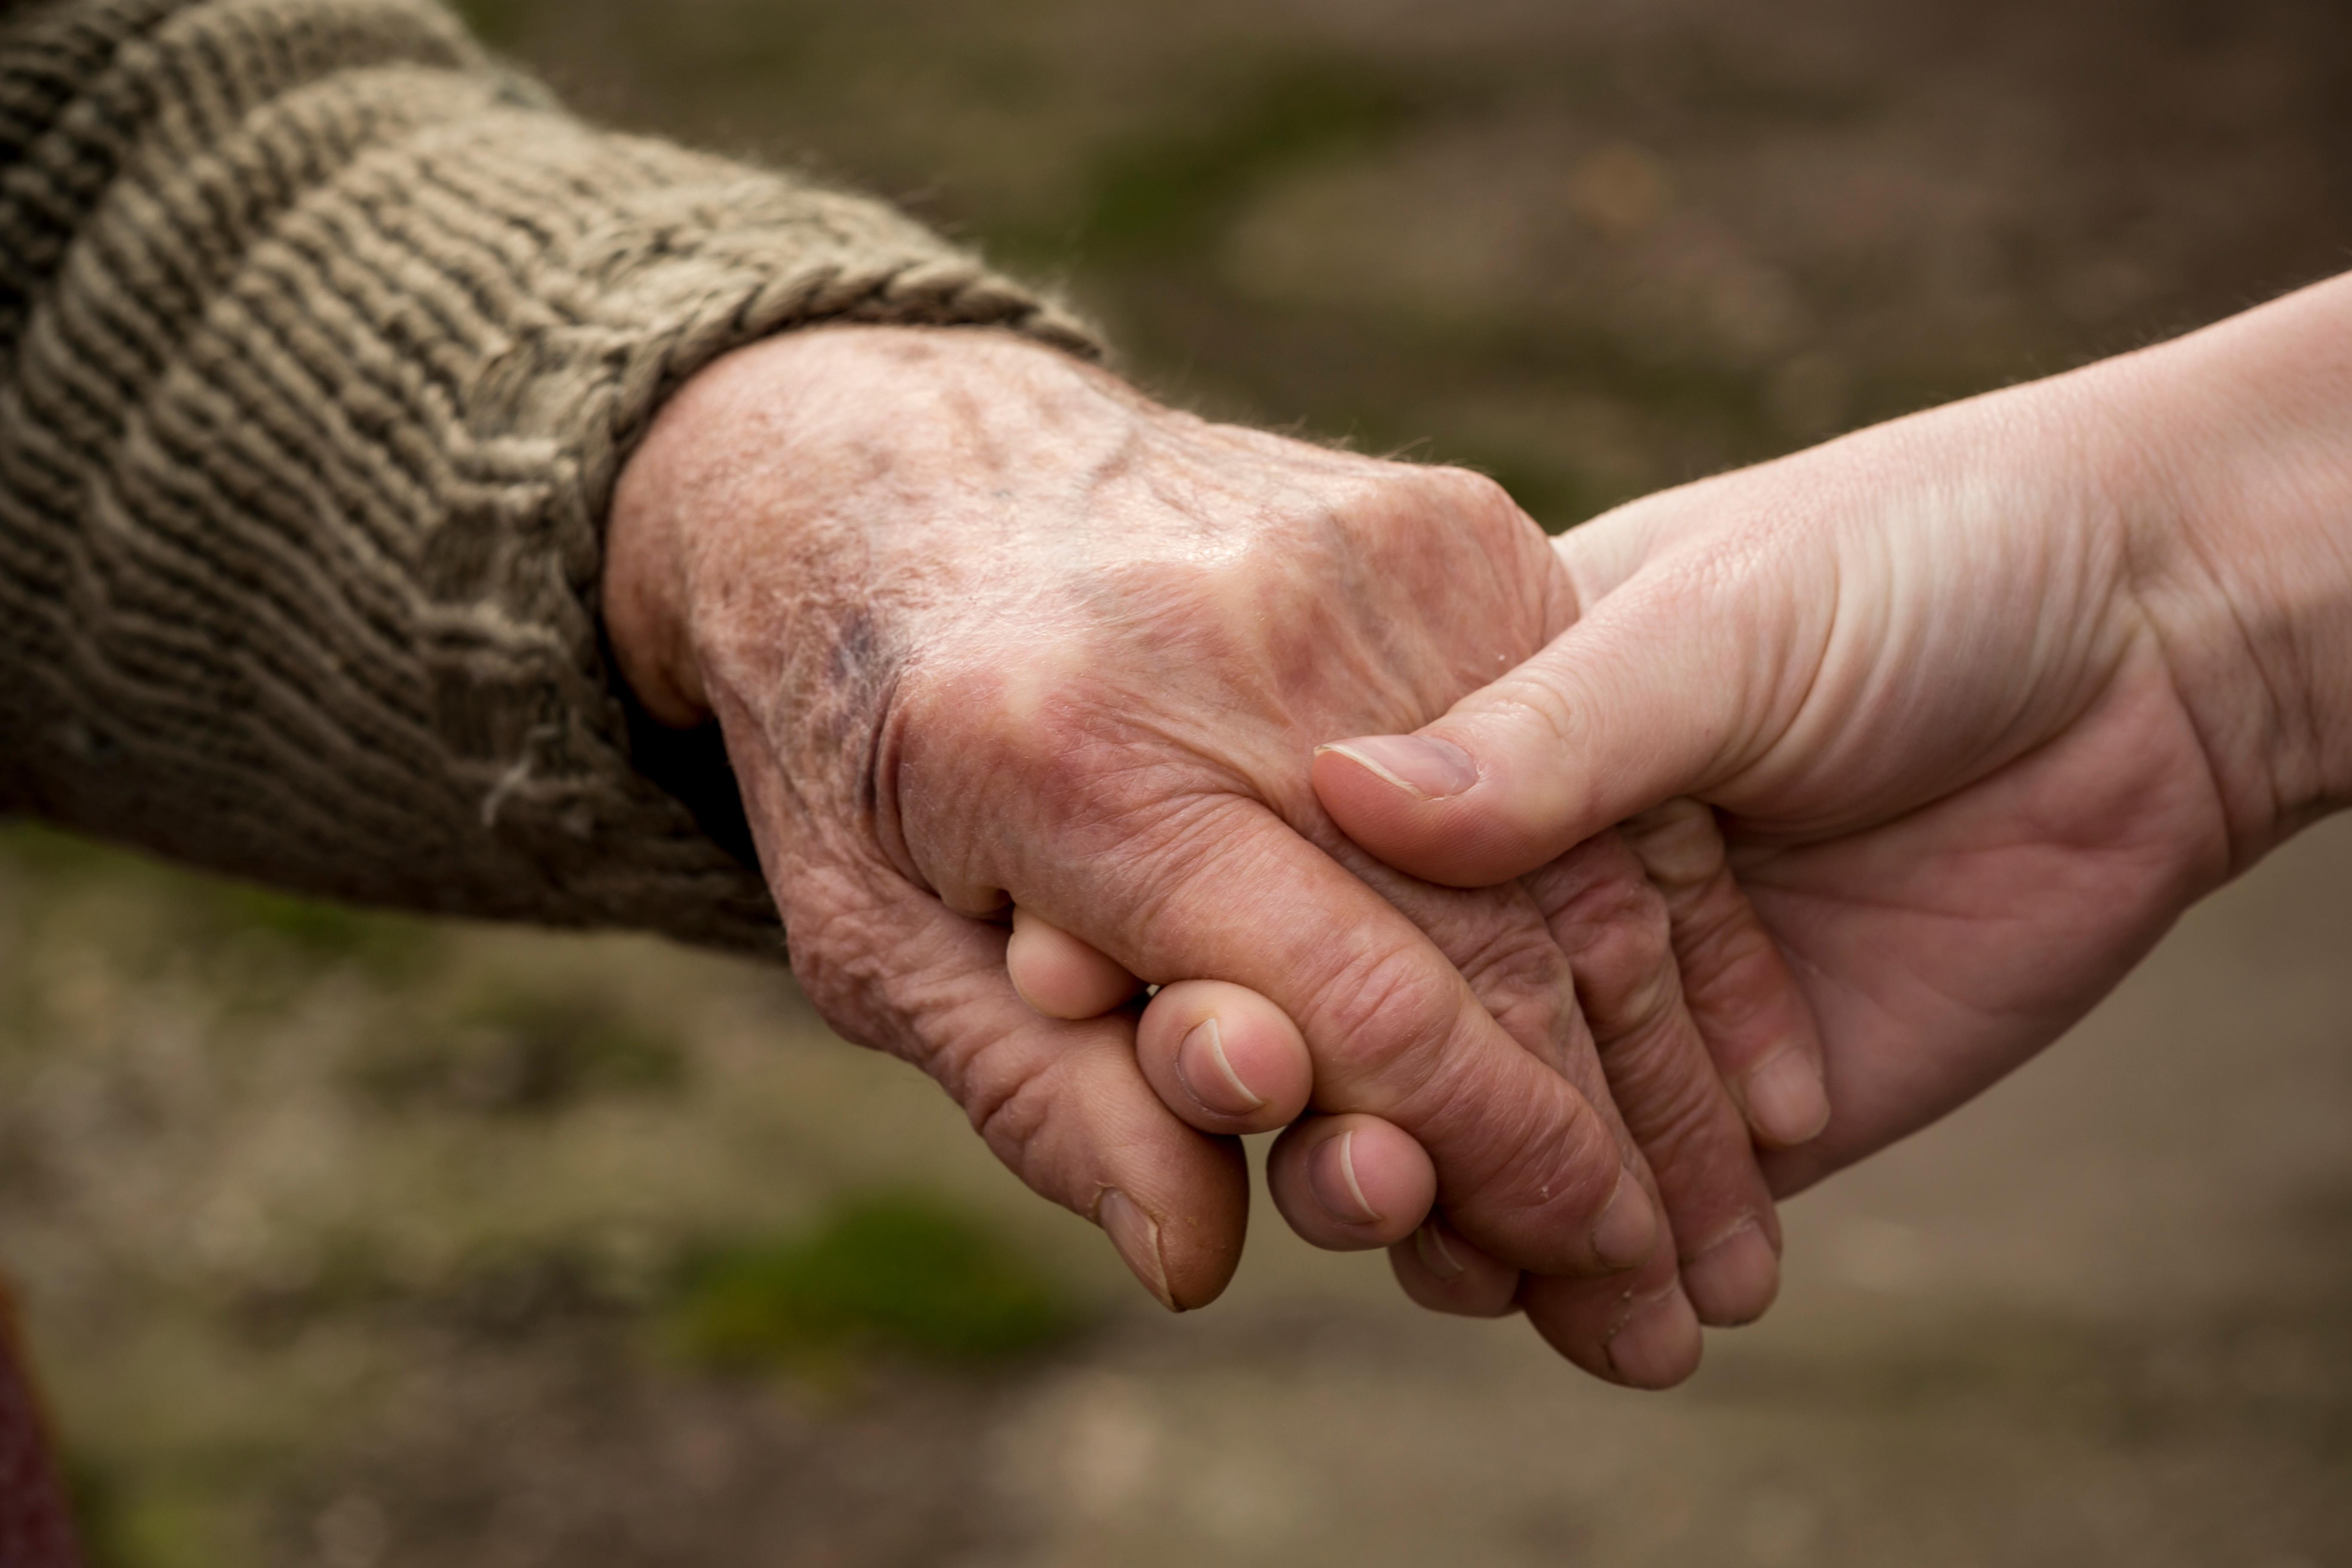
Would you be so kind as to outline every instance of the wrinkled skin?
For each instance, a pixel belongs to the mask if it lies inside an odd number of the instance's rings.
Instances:
[[[1857,434],[1807,453],[1633,503],[1559,542],[1581,617],[1544,653],[1420,732],[1450,751],[1423,754],[1376,735],[1357,749],[1401,776],[1432,759],[1475,776],[1465,790],[1403,789],[1336,752],[1317,763],[1320,796],[1357,841],[1423,876],[1467,886],[1521,874],[1600,826],[1672,796],[1698,796],[1724,814],[1736,875],[1793,968],[1822,1027],[1834,1116],[1818,1142],[1770,1156],[1776,1188],[1791,1192],[1939,1117],[2049,1044],[2107,992],[2191,903],[2352,791],[2352,279],[2336,279],[2180,342]]]
[[[1710,983],[1729,1000],[1703,1043],[1666,941],[1668,903],[1626,844],[1606,837],[1522,887],[1444,889],[1388,870],[1333,831],[1309,784],[1313,746],[1334,736],[1415,727],[1544,646],[1568,616],[1567,576],[1542,535],[1491,483],[1457,471],[1383,463],[1171,413],[1100,371],[1001,334],[858,327],[799,332],[742,352],[698,376],[673,402],[625,474],[613,515],[604,609],[625,676],[656,715],[681,725],[717,714],[805,989],[836,1028],[919,1063],[950,1089],[995,1151],[1035,1189],[1102,1223],[1139,1277],[1171,1307],[1213,1300],[1235,1266],[1247,1197],[1238,1144],[1190,1127],[1160,1103],[1136,1061],[1136,1009],[1075,1022],[1033,1012],[1007,980],[1005,915],[1016,902],[1150,983],[1223,980],[1261,994],[1295,1021],[1312,1058],[1315,1111],[1275,1156],[1279,1192],[1337,1118],[1360,1118],[1368,1149],[1426,1150],[1447,1235],[1490,1277],[1546,1276],[1519,1294],[1542,1330],[1583,1366],[1633,1383],[1675,1382],[1696,1362],[1696,1327],[1676,1263],[1743,1237],[1741,1275],[1709,1284],[1710,1316],[1737,1321],[1769,1302],[1779,1235],[1740,1114],[1706,1047],[1755,1054],[1757,1030],[1811,1037],[1782,975],[1748,949]],[[1402,1212],[1328,1245],[1381,1245],[1411,1231],[1424,1215]],[[1576,999],[1580,981],[1603,1028],[1600,1042]]]

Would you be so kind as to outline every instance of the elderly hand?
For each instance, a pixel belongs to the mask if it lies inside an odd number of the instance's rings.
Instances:
[[[2352,790],[2352,574],[2344,525],[2352,508],[2352,279],[2337,279],[2175,343],[1873,429],[1790,458],[1640,501],[1574,531],[1559,542],[1581,618],[1542,654],[1412,735],[1374,735],[1318,759],[1319,797],[1354,839],[1401,868],[1470,887],[1520,874],[1599,827],[1673,796],[1695,795],[1724,813],[1738,876],[1799,976],[1822,1031],[1834,1116],[1819,1142],[1770,1157],[1777,1188],[1788,1192],[1935,1119],[2050,1042],[2117,982],[2189,903]]]
[[[1545,1053],[1582,1086],[1596,1061],[1634,1142],[1652,1161],[1672,1219],[1683,1289],[1702,1322],[1736,1325],[1760,1316],[1777,1288],[1779,1237],[1770,1215],[1741,1205],[1747,1184],[1713,1168],[1737,1142],[1726,1130],[1722,1090],[1729,1090],[1767,1147],[1791,1147],[1816,1135],[1828,1117],[1815,1036],[1791,979],[1730,876],[1711,814],[1681,801],[1582,844],[1520,880],[1567,961],[1580,1009],[1547,1022],[1568,1035]],[[1426,1207],[1427,1155],[1399,1130],[1368,1116],[1294,1120],[1313,1075],[1304,1041],[1277,1006],[1241,986],[1190,981],[1164,988],[1144,1011],[1137,1046],[1145,1074],[1164,1102],[1193,1126],[1211,1131],[1286,1131],[1268,1161],[1274,1198],[1297,1232],[1335,1249],[1378,1244],[1379,1227],[1350,1223],[1368,1189],[1412,1192],[1400,1213]],[[1435,1212],[1407,1239],[1390,1245],[1391,1262],[1406,1293],[1433,1310],[1494,1317],[1521,1310],[1563,1352],[1591,1369],[1628,1382],[1627,1365],[1692,1369],[1698,1344],[1665,1288],[1596,1291],[1587,1281],[1526,1275],[1472,1246]],[[1025,1000],[1050,1017],[1086,1018],[1134,994],[1138,981],[1104,954],[1027,912],[1016,910],[1007,971]],[[1713,1055],[1721,1083],[1681,1069],[1702,1052]],[[1591,1308],[1604,1295],[1606,1333],[1593,1357]]]
[[[1161,1103],[1138,1060],[1133,1011],[1082,1021],[1041,1017],[1007,981],[1004,918],[1013,904],[1150,982],[1223,981],[1297,1021],[1318,1113],[1277,1153],[1276,1188],[1333,1200],[1301,1223],[1327,1245],[1388,1245],[1415,1231],[1434,1196],[1463,1250],[1549,1277],[1538,1323],[1583,1365],[1634,1384],[1675,1382],[1696,1361],[1697,1331],[1666,1221],[1703,1240],[1746,1239],[1708,1279],[1710,1316],[1750,1317],[1771,1298],[1778,1231],[1739,1113],[1715,1073],[1661,949],[1614,1001],[1639,1016],[1614,1067],[1647,1163],[1610,1103],[1555,927],[1598,951],[1635,862],[1605,844],[1543,888],[1460,892],[1400,877],[1347,846],[1315,805],[1307,760],[1319,739],[1421,724],[1560,630],[1571,600],[1547,541],[1492,485],[1462,473],[1378,462],[1173,414],[1070,357],[992,333],[856,327],[788,334],[720,361],[677,395],[625,473],[612,519],[604,609],[624,675],[656,716],[684,725],[717,714],[805,989],[843,1034],[919,1062],[959,1100],[992,1148],[1035,1189],[1102,1223],[1136,1274],[1171,1307],[1213,1299],[1237,1261],[1247,1194],[1238,1143],[1198,1131]],[[1749,942],[1723,994],[1786,985]],[[1176,986],[1141,1020],[1148,1040],[1186,1007],[1201,1022],[1199,988]],[[1250,1097],[1295,1107],[1302,1084],[1267,1083]],[[1261,1022],[1234,1015],[1235,1052]]]

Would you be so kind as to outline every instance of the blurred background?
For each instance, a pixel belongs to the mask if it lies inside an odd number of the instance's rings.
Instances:
[[[104,1568],[731,1564],[2093,1563],[2316,1568],[2352,1557],[2352,836],[2323,827],[2207,906],[2068,1043],[1948,1123],[1790,1205],[1784,1300],[1672,1395],[1622,1394],[1556,1363],[1521,1325],[1441,1321],[1406,1308],[1378,1258],[1315,1255],[1262,1220],[1229,1298],[1181,1321],[1150,1308],[1091,1228],[1021,1192],[926,1081],[833,1039],[784,976],[645,942],[425,925],[294,904],[17,828],[0,837],[0,1245],[68,1440],[79,1503]],[[2352,237],[2352,13],[2326,0],[472,0],[473,21],[591,115],[878,190],[1027,273],[1064,282],[1155,391],[1207,412],[1488,468],[1555,528],[1646,489],[2174,333],[2344,267]]]

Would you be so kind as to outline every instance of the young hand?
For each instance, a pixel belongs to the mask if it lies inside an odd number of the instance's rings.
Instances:
[[[1700,798],[1720,813],[1739,880],[1797,975],[1822,1029],[1834,1113],[1822,1139],[1769,1159],[1777,1190],[1789,1192],[1936,1119],[2048,1044],[2116,984],[2190,902],[2346,795],[2352,784],[2352,563],[2344,523],[2352,500],[2352,279],[2336,279],[2176,343],[1868,430],[1789,458],[1639,501],[1571,532],[1559,543],[1580,615],[1547,650],[1412,735],[1368,732],[1318,759],[1318,796],[1351,838],[1398,868],[1451,886],[1482,886],[1521,874],[1597,829],[1677,795]]]

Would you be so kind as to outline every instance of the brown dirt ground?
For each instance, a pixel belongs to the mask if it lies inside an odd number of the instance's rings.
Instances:
[[[104,1558],[122,1568],[236,1562],[347,1568],[804,1564],[1956,1563],[2305,1565],[2352,1563],[2352,829],[2314,832],[2204,908],[2069,1041],[1960,1116],[1790,1205],[1788,1291],[1764,1325],[1718,1338],[1688,1389],[1647,1398],[1600,1387],[1549,1359],[1520,1326],[1444,1322],[1407,1310],[1377,1259],[1318,1256],[1264,1225],[1228,1300],[1180,1321],[1134,1302],[1097,1236],[1020,1193],[928,1084],[833,1041],[782,978],[647,943],[353,920],[288,908],[35,837],[0,842],[0,1257],[19,1281]],[[2179,331],[2342,266],[2352,233],[2352,15],[2318,0],[1790,0],[1768,7],[1714,0],[474,0],[487,32],[595,114],[878,188],[1077,294],[1154,387],[1209,410],[1492,468],[1559,526],[1644,489]],[[1105,1314],[1095,1330],[1042,1356],[957,1374],[879,1358],[757,1378],[686,1370],[657,1331],[671,1261],[699,1239],[787,1230],[839,1194],[880,1183],[953,1194]]]

